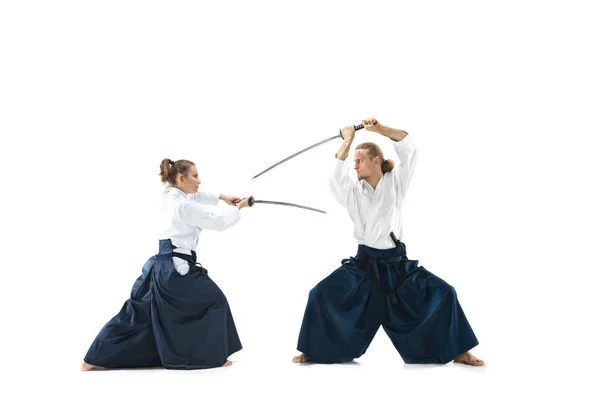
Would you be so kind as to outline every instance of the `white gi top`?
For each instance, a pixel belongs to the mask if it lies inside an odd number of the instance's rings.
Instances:
[[[377,249],[387,249],[396,247],[389,234],[393,231],[398,240],[402,240],[402,223],[401,212],[405,196],[412,177],[417,158],[418,151],[410,134],[402,140],[398,142],[393,141],[393,146],[400,160],[389,173],[385,173],[374,188],[364,180],[357,181],[356,172],[347,165],[345,161],[337,159],[334,171],[330,179],[330,187],[336,200],[345,207],[354,224],[354,230],[353,234],[358,243]]]
[[[178,248],[174,251],[189,254],[197,247],[199,236],[203,229],[223,231],[236,224],[240,219],[240,211],[236,206],[231,206],[220,209],[215,207],[219,200],[219,193],[201,190],[193,194],[186,194],[178,188],[168,186],[163,195],[163,214],[161,224],[161,232],[158,239],[170,239],[173,245]],[[174,257],[173,259],[176,270],[182,275],[188,274],[189,266],[185,260]]]

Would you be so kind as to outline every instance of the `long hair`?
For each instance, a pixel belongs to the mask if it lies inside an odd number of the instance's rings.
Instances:
[[[168,158],[162,160],[160,167],[160,174],[161,182],[165,183],[168,182],[171,186],[176,186],[177,178],[179,174],[186,176],[190,168],[195,165],[193,162],[184,159],[176,161],[175,162]]]
[[[367,150],[370,159],[375,158],[373,157],[379,156],[382,161],[381,166],[382,171],[384,174],[391,171],[394,167],[394,162],[388,159],[384,159],[382,151],[380,147],[376,144],[372,142],[366,142],[360,144],[356,146],[356,150]]]

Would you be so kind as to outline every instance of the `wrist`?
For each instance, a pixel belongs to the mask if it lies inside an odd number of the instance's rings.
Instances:
[[[348,153],[347,152],[343,152],[341,153],[339,152],[335,154],[336,158],[340,160],[345,161],[348,155]]]
[[[384,136],[386,136],[386,129],[388,128],[381,124],[378,124],[374,129],[375,132]]]

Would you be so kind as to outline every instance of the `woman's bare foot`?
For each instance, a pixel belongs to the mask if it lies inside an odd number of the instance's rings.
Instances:
[[[226,364],[223,364],[223,367],[231,366],[232,364],[232,362],[228,360],[224,363]]]
[[[85,362],[84,362],[81,367],[81,371],[100,370],[104,370],[105,368],[92,365]]]
[[[293,357],[292,361],[295,363],[305,363],[309,361],[308,357],[304,354],[301,354],[301,355]]]
[[[468,352],[466,352],[461,355],[454,360],[455,363],[459,363],[468,365],[477,366],[482,366],[484,365],[484,361],[475,357]]]

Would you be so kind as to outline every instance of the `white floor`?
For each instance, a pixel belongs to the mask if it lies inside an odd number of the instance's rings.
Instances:
[[[34,393],[40,396],[53,393],[63,398],[112,399],[222,398],[226,399],[258,397],[269,399],[338,398],[348,399],[397,398],[432,398],[460,399],[477,397],[498,399],[545,398],[556,395],[560,398],[598,399],[597,385],[592,382],[596,375],[594,365],[583,360],[575,362],[555,357],[541,357],[540,351],[523,352],[524,347],[511,349],[500,344],[480,346],[473,352],[487,361],[487,366],[476,368],[453,364],[438,366],[406,366],[390,347],[384,334],[379,334],[366,355],[352,363],[337,365],[295,365],[289,359],[296,353],[291,349],[284,349],[281,342],[276,341],[272,347],[263,351],[248,344],[248,348],[231,357],[234,364],[230,367],[199,371],[174,371],[165,369],[104,371],[83,373],[78,371],[79,359],[61,359],[50,367],[21,374],[15,387],[21,393]]]

